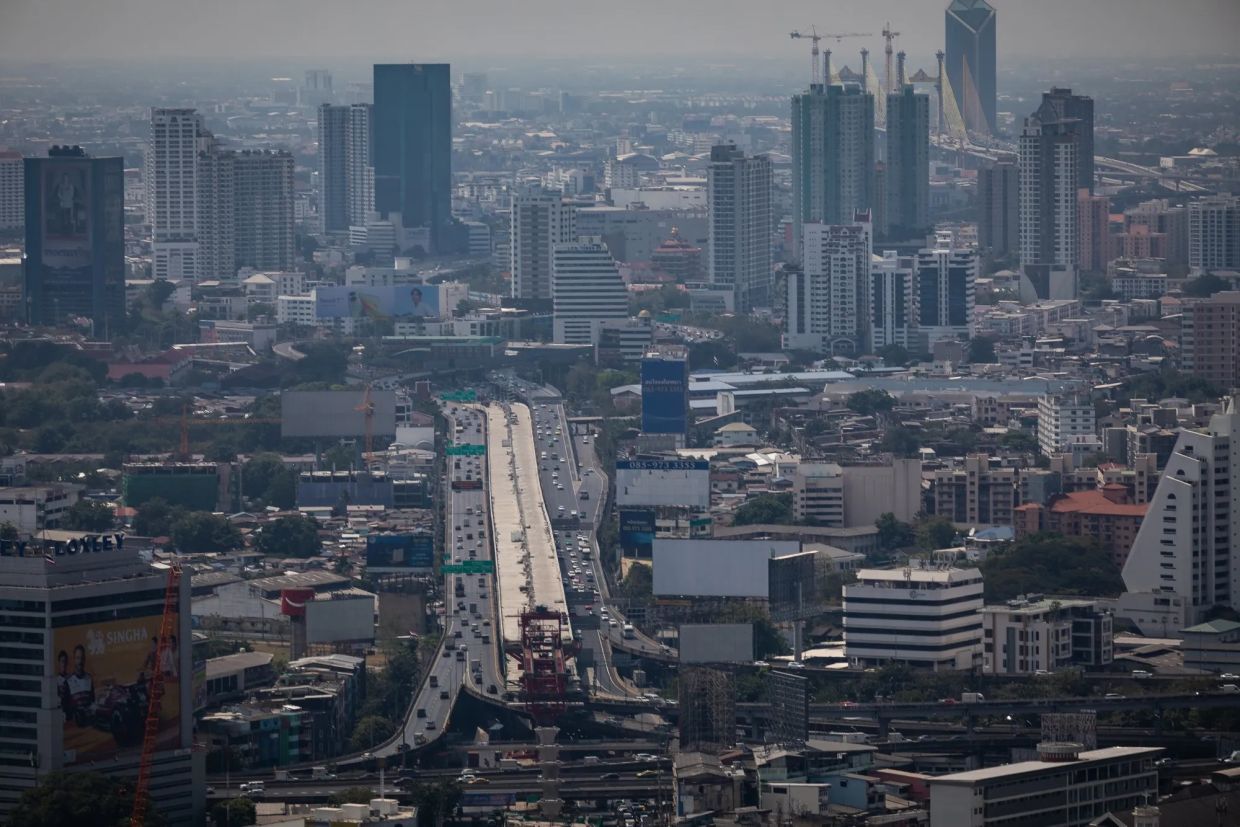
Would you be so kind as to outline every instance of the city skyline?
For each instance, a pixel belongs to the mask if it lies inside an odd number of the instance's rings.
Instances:
[[[945,2],[938,0],[878,0],[863,8],[825,10],[807,0],[784,3],[776,15],[753,15],[751,5],[734,0],[708,3],[696,0],[669,6],[641,0],[618,7],[570,4],[556,0],[534,0],[515,6],[478,2],[407,5],[390,0],[374,0],[362,18],[352,8],[324,3],[307,12],[305,3],[277,0],[256,6],[231,0],[209,6],[152,0],[123,0],[116,15],[83,15],[76,0],[12,0],[0,16],[0,52],[7,61],[69,62],[103,58],[134,58],[133,43],[142,41],[145,58],[250,57],[368,57],[428,62],[549,56],[544,37],[551,26],[557,31],[555,55],[566,57],[693,55],[719,62],[726,54],[802,57],[800,44],[788,44],[787,31],[817,26],[821,30],[870,32],[869,45],[880,43],[882,22],[890,19],[903,33],[897,44],[911,55],[929,55],[942,44]],[[1094,56],[1105,57],[1234,56],[1237,52],[1234,34],[1240,27],[1240,5],[1228,0],[1185,0],[1173,6],[1156,0],[1094,0],[1086,5],[1065,0],[1018,3],[994,3],[999,14],[998,47],[1002,58]],[[187,27],[197,35],[191,43],[176,34]],[[589,34],[600,30],[610,33],[606,43]],[[341,32],[356,32],[352,41]],[[234,26],[240,16],[248,25]]]

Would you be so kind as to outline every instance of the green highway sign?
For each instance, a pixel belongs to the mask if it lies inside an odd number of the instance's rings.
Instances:
[[[470,560],[459,564],[442,566],[443,573],[448,574],[494,574],[494,562],[487,560]]]
[[[471,403],[476,401],[477,397],[476,391],[472,389],[460,390],[462,391],[446,392],[440,395],[440,399],[445,402],[452,402]]]
[[[486,449],[485,445],[471,444],[450,445],[446,450],[447,455],[452,456],[481,456],[486,453]]]

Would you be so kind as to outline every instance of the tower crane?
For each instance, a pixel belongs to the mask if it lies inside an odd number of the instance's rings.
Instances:
[[[812,41],[811,55],[811,84],[817,84],[822,83],[819,72],[819,53],[820,55],[819,43],[824,37],[817,34],[816,27],[811,27],[811,34],[804,34],[797,30],[790,32],[790,39],[809,39]]]
[[[890,22],[887,22],[884,27],[881,33],[886,42],[885,49],[885,80],[888,93],[895,90],[892,59],[893,57],[893,42],[894,38],[900,36],[900,33],[892,30]]]
[[[820,52],[819,45],[820,40],[834,39],[838,44],[843,38],[864,37],[871,37],[871,33],[816,33],[816,27],[812,26],[810,35],[795,30],[789,34],[792,39],[811,39],[812,43],[811,55],[812,59],[812,70],[811,77],[813,83],[830,83],[830,50],[826,50],[826,58],[823,63],[823,70],[820,75],[819,56]]]
[[[374,432],[374,422],[375,404],[372,398],[372,386],[368,382],[361,403],[354,409],[363,413],[365,426],[365,448],[364,463],[368,469],[373,450]]]
[[[176,625],[178,620],[179,590],[182,573],[179,563],[173,562],[168,571],[159,635],[153,664],[147,679],[148,706],[144,730],[138,777],[134,792],[130,827],[143,827],[149,804],[149,791],[153,760],[160,723],[165,680],[164,664],[171,650],[171,642],[178,632]],[[177,663],[174,668],[180,669]]]

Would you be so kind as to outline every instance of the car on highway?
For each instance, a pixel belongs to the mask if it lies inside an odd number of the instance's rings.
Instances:
[[[616,781],[620,780],[620,774],[615,772],[607,772],[609,773],[604,773],[599,776],[599,780],[604,781]]]
[[[643,770],[636,773],[636,778],[646,778],[655,777],[659,775],[659,771],[651,769]]]

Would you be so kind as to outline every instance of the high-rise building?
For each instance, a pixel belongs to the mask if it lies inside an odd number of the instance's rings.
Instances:
[[[350,105],[345,134],[345,152],[346,216],[350,226],[363,226],[375,209],[374,169],[372,158],[372,137],[373,105],[369,103],[355,103]]]
[[[911,238],[923,234],[929,224],[929,96],[915,93],[912,84],[887,95],[887,150],[884,179],[887,234],[892,237]]]
[[[450,70],[449,64],[376,64],[374,68],[373,153],[376,210],[387,219],[399,213],[402,228],[428,228],[433,251],[440,253],[448,242],[448,231],[451,221],[451,178],[452,124]]]
[[[1000,160],[982,167],[978,172],[978,247],[994,259],[1002,259],[1016,254],[1019,249],[1019,169],[1017,163],[1011,160]]]
[[[859,83],[827,85],[815,84],[792,100],[793,228],[795,255],[800,256],[802,225],[819,221],[834,224],[848,223],[857,211],[872,209],[874,199],[874,96],[865,91]]]
[[[1184,371],[1207,381],[1220,388],[1230,389],[1240,387],[1240,291],[1223,291],[1205,299],[1189,299],[1184,302],[1181,329],[1181,363]]]
[[[1079,131],[1074,122],[1044,121],[1038,116],[1045,113],[1040,108],[1039,113],[1027,119],[1019,143],[1019,231],[1023,299],[1074,299],[1077,294],[1077,264],[1079,244],[1077,208]]]
[[[1145,518],[1121,572],[1128,593],[1153,595],[1155,606],[1180,606],[1182,613],[1159,618],[1151,611],[1150,624],[1141,630],[1147,634],[1175,634],[1179,629],[1204,621],[1206,613],[1217,607],[1240,607],[1240,501],[1240,483],[1234,479],[1240,464],[1240,415],[1234,397],[1228,399],[1224,412],[1212,416],[1207,429],[1181,429],[1175,448],[1165,466]],[[1146,618],[1137,617],[1138,626]]]
[[[200,253],[200,277],[232,279],[240,268],[247,267],[262,271],[289,271],[295,267],[293,158],[289,152],[241,151],[217,149],[200,154],[198,169],[198,233]]]
[[[1094,103],[1091,97],[1072,94],[1071,89],[1055,87],[1043,94],[1042,103],[1037,113],[1038,119],[1043,122],[1057,122],[1067,125],[1078,137],[1078,166],[1077,189],[1086,189],[1092,195],[1094,191]]]
[[[324,232],[347,232],[350,226],[363,226],[368,215],[374,211],[374,172],[371,163],[371,120],[373,108],[371,104],[358,103],[349,105],[321,105],[318,111],[318,202],[320,225]]]
[[[872,253],[872,232],[868,214],[862,213],[854,223],[839,225],[812,223],[804,224],[804,253],[803,270],[788,273],[785,347],[829,354],[856,355],[865,351],[870,343],[870,272]]]
[[[1139,234],[1138,228],[1144,227],[1150,236],[1160,236],[1157,240],[1151,239],[1148,253],[1139,256],[1124,250],[1123,257],[1134,258],[1152,257],[1163,258],[1171,271],[1181,274],[1186,272],[1189,265],[1189,245],[1188,212],[1183,206],[1173,206],[1165,199],[1144,202],[1125,211],[1125,232],[1129,234]]]
[[[195,234],[197,254],[197,277],[206,280],[231,279],[235,277],[238,269],[236,261],[235,171],[234,154],[212,146],[199,153],[196,169],[196,212],[198,216]]]
[[[605,322],[628,319],[627,290],[612,257],[600,237],[590,237],[572,243],[555,245],[553,252],[553,336],[556,343],[597,345]]]
[[[1188,205],[1189,265],[1193,273],[1203,273],[1218,270],[1240,270],[1240,197],[1226,196],[1214,196],[1191,201]]]
[[[559,192],[532,187],[520,191],[513,196],[509,237],[510,253],[509,258],[513,298],[550,300],[552,296],[554,253],[555,245],[573,243],[577,237],[577,217],[575,207],[565,203]]]
[[[5,691],[0,697],[7,760],[0,762],[0,817],[7,818],[23,791],[37,785],[45,775],[58,771],[99,773],[118,781],[136,779],[146,723],[154,640],[159,634],[168,577],[167,570],[142,562],[138,551],[117,536],[46,530],[19,551],[6,546],[0,572],[0,597],[6,609],[0,617],[0,635],[4,636]],[[175,596],[174,637],[165,657],[155,666],[164,672],[164,691],[152,759],[151,808],[172,824],[203,823],[206,787],[204,753],[193,749],[193,688],[195,684],[191,647],[190,577],[186,573]],[[121,158],[114,158],[117,176],[121,175]]]
[[[1100,273],[1105,271],[1112,258],[1112,239],[1110,233],[1110,200],[1107,196],[1093,195],[1084,187],[1078,190],[1077,206],[1078,226],[1078,254],[1077,265],[1079,270],[1086,272]]]
[[[151,111],[150,131],[144,167],[144,181],[146,188],[146,218],[152,229],[152,273],[154,277],[172,280],[198,278],[197,165],[199,153],[214,140],[203,124],[202,116],[193,109],[172,109],[156,108]]]
[[[25,206],[25,296],[29,323],[37,325],[60,325],[73,316],[92,320],[94,336],[106,337],[119,332],[117,325],[125,319],[124,172],[122,158],[92,158],[79,147],[53,147],[46,158],[24,158]]]
[[[918,323],[917,300],[918,295],[917,278],[917,261],[916,257],[900,256],[894,251],[884,251],[881,258],[873,261],[871,268],[871,289],[870,318],[871,350],[877,351],[889,345],[898,345],[907,349],[914,349],[919,346],[916,333]]]
[[[867,668],[898,662],[935,671],[971,670],[982,664],[982,573],[976,568],[898,568],[894,569],[863,569],[857,572],[857,581],[843,588],[845,653],[850,663]]]
[[[0,232],[19,230],[24,226],[24,166],[22,154],[15,150],[0,148]]]
[[[969,131],[982,134],[995,134],[997,130],[996,53],[996,10],[985,0],[952,0],[945,13],[946,72],[960,112]]]
[[[917,313],[918,335],[929,349],[938,340],[967,338],[972,335],[972,322],[975,300],[975,284],[977,276],[977,254],[973,249],[956,247],[951,233],[938,233],[933,246],[921,249],[917,255]]]
[[[708,171],[709,250],[709,275],[712,286],[733,290],[735,312],[747,313],[755,307],[769,304],[772,276],[772,258],[771,161],[764,155],[748,157],[733,145],[712,146]]]

